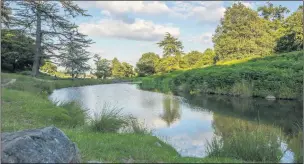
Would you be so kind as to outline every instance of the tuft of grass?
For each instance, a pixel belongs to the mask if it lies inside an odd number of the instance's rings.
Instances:
[[[238,82],[233,85],[231,90],[231,94],[235,96],[246,97],[251,97],[253,93],[252,94],[252,89],[253,85],[250,83],[244,80],[240,81],[242,82]]]
[[[122,108],[118,108],[114,106],[111,106],[105,103],[102,109],[101,113],[95,113],[93,118],[90,120],[89,127],[92,131],[99,132],[116,132],[120,129],[126,127],[128,124],[128,118],[121,114]]]
[[[277,131],[272,131],[269,129],[265,129],[261,126],[256,129],[251,131],[242,130],[238,131],[232,131],[229,137],[215,138],[214,137],[210,144],[208,141],[207,149],[207,153],[209,157],[227,157],[246,161],[265,162],[279,162],[283,155],[282,149],[281,151],[280,146],[282,138],[277,136],[279,135]]]
[[[72,128],[80,127],[85,125],[85,122],[88,118],[88,110],[84,109],[81,108],[80,104],[79,104],[76,102],[71,102],[60,105],[59,106],[67,110],[67,113],[71,118],[67,123],[68,126]]]
[[[143,122],[141,122],[137,119],[133,117],[132,116],[129,120],[129,124],[128,122],[129,125],[132,129],[131,133],[144,135],[151,134],[151,130],[148,129]]]

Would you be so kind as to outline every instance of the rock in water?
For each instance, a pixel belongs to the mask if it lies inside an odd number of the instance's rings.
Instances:
[[[272,95],[269,95],[265,97],[267,100],[275,100],[276,98],[276,97]]]
[[[76,145],[72,142],[69,139],[61,130],[53,126],[46,127],[46,128],[27,130],[9,133],[1,133],[1,162],[4,163],[80,163],[80,156],[79,151]]]

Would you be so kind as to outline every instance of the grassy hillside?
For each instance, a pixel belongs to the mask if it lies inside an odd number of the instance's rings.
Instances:
[[[269,94],[281,99],[302,99],[303,69],[303,52],[298,51],[293,52],[252,59],[245,62],[234,64],[230,61],[228,64],[222,63],[219,65],[185,71],[179,71],[162,75],[158,75],[142,78],[142,89],[153,90],[158,90],[164,92],[168,92],[170,91],[176,93],[184,92],[194,94],[205,93],[230,95],[248,97],[254,96],[259,97],[265,97]]]

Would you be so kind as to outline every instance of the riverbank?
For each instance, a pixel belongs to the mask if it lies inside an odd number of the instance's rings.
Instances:
[[[175,94],[186,93],[194,95],[198,95],[202,93],[227,95],[245,97],[260,97],[273,96],[279,99],[293,99],[302,100],[303,98],[302,92],[303,76],[303,52],[299,51],[274,55],[261,58],[257,58],[242,62],[242,63],[235,62],[236,64],[229,62],[228,64],[222,63],[219,65],[211,66],[203,68],[184,71],[177,71],[161,75],[156,75],[140,78],[142,82],[141,87],[142,89],[151,90],[155,90],[163,92],[172,92]]]
[[[71,140],[77,144],[82,156],[83,162],[91,160],[106,162],[180,162],[184,163],[197,162],[221,162],[219,163],[228,162],[233,163],[241,161],[227,158],[194,158],[182,157],[170,146],[164,143],[155,137],[147,134],[129,134],[105,133],[93,132],[86,128],[82,110],[76,104],[70,104],[62,106],[57,106],[48,100],[48,96],[54,89],[79,86],[111,83],[114,81],[108,80],[103,81],[90,79],[68,80],[56,80],[46,79],[38,80],[29,76],[14,74],[2,73],[2,82],[7,81],[3,79],[17,79],[13,84],[2,87],[2,110],[1,115],[2,119],[2,131],[5,132],[44,127],[46,126],[53,125],[63,130]]]

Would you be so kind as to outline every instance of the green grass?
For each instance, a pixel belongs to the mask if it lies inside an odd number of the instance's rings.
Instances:
[[[121,112],[122,108],[118,108],[114,106],[110,106],[109,104],[104,104],[101,113],[95,113],[93,118],[90,122],[89,124],[89,128],[93,131],[98,132],[116,132],[120,129],[127,126],[128,125],[128,121],[126,116],[122,115]]]
[[[219,94],[241,96],[265,97],[268,95],[272,95],[280,99],[297,99],[302,100],[303,94],[302,92],[303,88],[303,55],[300,51],[293,52],[282,54],[278,54],[261,58],[255,58],[244,62],[222,65],[209,66],[209,67],[183,71],[178,71],[161,75],[156,75],[142,78],[141,89],[156,90],[164,92],[172,92],[176,94],[183,92],[194,94],[206,93],[211,94]]]
[[[222,162],[234,163],[241,161],[228,158],[213,157],[207,158],[202,158],[180,157],[178,153],[170,146],[164,143],[155,137],[145,133],[145,129],[136,123],[132,124],[134,132],[133,134],[127,133],[120,134],[116,133],[94,132],[86,125],[85,119],[87,116],[86,111],[81,110],[78,104],[73,103],[57,106],[48,100],[47,96],[53,89],[65,87],[107,83],[112,81],[89,80],[55,80],[51,82],[41,81],[25,75],[2,73],[2,79],[18,79],[15,83],[2,88],[2,97],[1,101],[2,107],[1,112],[1,118],[2,132],[9,132],[27,129],[39,128],[53,125],[63,130],[72,141],[75,142],[80,150],[83,162],[90,160],[96,160],[104,162],[122,162],[130,160],[134,162],[171,162],[194,163],[211,162],[224,163]],[[156,142],[160,143],[162,147],[156,146]]]
[[[161,141],[155,137],[149,135],[127,134],[102,133],[94,132],[89,132],[73,130],[68,129],[64,131],[67,135],[72,140],[77,143],[82,155],[84,161],[95,160],[105,162],[124,162],[125,160],[132,159],[133,162],[168,162],[191,163],[213,162],[222,163],[222,162],[229,163],[236,163],[241,161],[239,160],[234,160],[227,158],[188,158],[180,157],[176,151],[170,146]],[[161,144],[161,147],[156,145],[157,142]]]
[[[275,132],[263,130],[261,127],[256,130],[250,131],[234,131],[230,132],[230,137],[227,137],[219,139],[215,139],[210,143],[208,144],[207,149],[207,153],[209,157],[224,157],[237,159],[245,161],[269,162],[279,162],[283,154],[280,147],[281,140],[278,140],[278,134]]]

